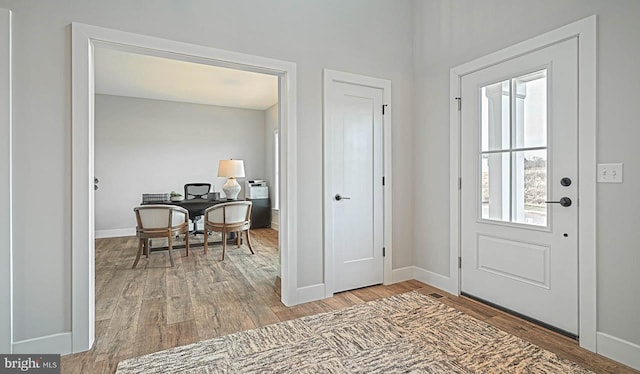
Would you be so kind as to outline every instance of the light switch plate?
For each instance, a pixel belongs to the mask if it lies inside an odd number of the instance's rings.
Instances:
[[[610,163],[608,164],[597,164],[597,183],[623,183],[623,163]]]

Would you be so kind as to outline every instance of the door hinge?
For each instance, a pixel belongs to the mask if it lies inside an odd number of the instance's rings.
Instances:
[[[382,185],[385,186],[385,178],[383,175],[382,180]]]
[[[387,248],[383,247],[383,250],[382,254],[383,252],[383,257],[387,256],[386,255],[386,249]]]
[[[455,97],[455,100],[457,100],[458,106],[458,111],[461,111],[461,97]]]
[[[460,270],[462,267],[462,258],[460,257],[458,257],[458,266]]]
[[[462,180],[460,176],[458,179],[458,185],[460,191],[462,187]]]
[[[388,105],[387,104],[383,104],[382,107],[382,115],[385,115],[386,110],[385,110]]]

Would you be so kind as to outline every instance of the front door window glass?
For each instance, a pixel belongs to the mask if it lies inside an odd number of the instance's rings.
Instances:
[[[480,87],[481,105],[480,173],[481,218],[491,220],[546,226],[548,210],[546,204],[548,187],[547,110],[547,70],[545,69]]]

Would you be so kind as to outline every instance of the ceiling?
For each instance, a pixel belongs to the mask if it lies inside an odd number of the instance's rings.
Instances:
[[[95,93],[101,94],[212,105],[250,109],[265,110],[278,102],[278,78],[275,76],[159,57],[138,54],[105,48],[95,48]]]

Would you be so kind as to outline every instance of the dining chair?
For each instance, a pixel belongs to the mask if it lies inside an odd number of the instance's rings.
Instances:
[[[158,238],[168,238],[168,248],[171,267],[174,267],[174,261],[172,252],[173,242],[173,237],[184,234],[185,238],[186,257],[189,253],[189,238],[188,211],[181,207],[166,205],[145,205],[134,208],[137,222],[136,235],[138,239],[138,252],[132,268],[136,267],[143,251],[148,259],[149,255],[149,239]]]
[[[184,200],[203,199],[207,199],[210,190],[212,185],[209,183],[189,183],[184,185]],[[190,215],[189,218],[193,224],[193,230],[190,232],[194,235],[198,234],[197,227],[197,223],[200,219],[201,215]]]
[[[204,253],[206,254],[208,250],[208,236],[210,232],[220,232],[222,235],[222,261],[225,257],[227,238],[227,233],[237,232],[237,239],[236,243],[238,248],[240,247],[242,233],[245,232],[248,246],[251,254],[255,254],[251,242],[249,229],[251,225],[251,213],[252,203],[249,201],[238,201],[219,204],[206,209],[204,213]]]

